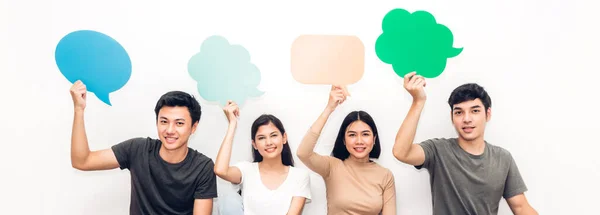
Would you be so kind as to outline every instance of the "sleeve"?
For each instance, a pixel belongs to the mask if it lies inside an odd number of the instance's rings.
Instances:
[[[317,173],[326,179],[328,177],[332,169],[333,164],[337,158],[328,156],[321,155],[313,151],[319,137],[319,135],[309,130],[306,134],[297,150],[305,153],[310,155],[306,158],[301,160],[309,169]]]
[[[194,195],[194,199],[209,199],[217,197],[217,184],[216,175],[214,172],[214,162],[210,159],[208,159],[204,166],[199,174],[198,181]]]
[[[232,166],[239,168],[241,175],[241,177],[240,186],[243,182],[244,184],[245,179],[248,175],[249,172],[252,167],[252,162],[246,161],[241,161]]]
[[[395,179],[393,174],[388,170],[384,183],[383,182],[384,187],[383,194],[382,193],[383,199],[383,205],[382,214],[384,215],[391,214],[396,214],[396,194]]]
[[[121,170],[130,168],[132,162],[134,162],[138,154],[142,153],[143,147],[146,142],[146,138],[132,138],[112,146],[111,148],[119,164]]]
[[[522,177],[518,168],[515,161],[510,153],[507,152],[508,155],[507,158],[510,162],[505,184],[504,189],[503,197],[506,199],[525,192],[527,191],[527,188]]]
[[[416,170],[417,169],[425,168],[428,169],[434,166],[436,162],[435,163],[436,159],[435,153],[437,149],[436,148],[436,139],[431,139],[423,141],[419,144],[423,149],[425,156],[424,163],[421,165],[415,166]]]
[[[309,172],[304,170],[297,171],[301,174],[298,175],[298,184],[299,185],[295,186],[295,192],[294,190],[293,196],[304,197],[306,198],[306,203],[310,203],[312,198],[311,195],[311,189],[310,176]],[[294,168],[296,167],[291,167]]]

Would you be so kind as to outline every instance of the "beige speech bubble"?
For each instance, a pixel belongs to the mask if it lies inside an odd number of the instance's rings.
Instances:
[[[318,84],[339,85],[343,86],[355,83],[362,78],[364,71],[364,45],[358,37],[354,36],[322,35],[301,35],[293,42],[291,52],[291,71],[295,80],[301,83],[308,84]]]

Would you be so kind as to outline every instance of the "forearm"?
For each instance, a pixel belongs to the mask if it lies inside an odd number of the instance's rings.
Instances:
[[[529,205],[525,205],[525,206],[513,208],[512,210],[515,215],[538,215],[537,211],[532,207]]]
[[[416,133],[416,128],[417,128],[421,113],[425,103],[425,101],[414,101],[411,106],[409,111],[406,116],[397,134],[395,139],[395,143],[393,147],[393,155],[398,159],[403,159],[407,157],[413,144]]]
[[[299,158],[305,160],[314,153],[314,149],[317,142],[317,138],[319,134],[320,134],[333,110],[326,108],[318,118],[311,126],[308,134],[304,137],[299,146],[297,150],[297,154]]]
[[[76,110],[74,113],[74,117],[72,130],[71,143],[71,160],[72,166],[79,169],[85,164],[86,160],[90,153],[90,151],[86,134],[84,122],[84,110]]]
[[[228,172],[231,154],[234,135],[235,135],[236,125],[237,121],[236,123],[235,121],[230,123],[225,137],[222,143],[217,156],[214,169],[215,169],[215,174],[219,175],[220,176],[226,176]]]

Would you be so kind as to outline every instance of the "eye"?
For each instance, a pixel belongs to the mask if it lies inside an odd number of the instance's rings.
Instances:
[[[182,126],[185,124],[182,122],[177,122],[177,125]]]
[[[478,109],[473,110],[474,113],[477,113],[481,111]]]
[[[162,124],[166,124],[168,122],[165,120],[160,120],[161,125]]]
[[[356,134],[352,133],[347,136],[351,137],[354,137],[355,135]]]
[[[262,140],[266,138],[264,137],[260,136],[262,137],[258,137],[258,140]]]
[[[363,133],[363,136],[368,136],[366,137],[370,136],[370,133]]]
[[[454,115],[459,115],[463,112],[459,111],[456,111],[455,110]]]

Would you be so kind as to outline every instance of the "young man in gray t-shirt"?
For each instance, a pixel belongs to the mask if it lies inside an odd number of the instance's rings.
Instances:
[[[418,169],[425,168],[429,171],[433,206],[433,214],[462,215],[468,215],[497,214],[500,199],[505,198],[513,213],[518,215],[525,214],[538,214],[529,204],[524,194],[527,188],[511,155],[506,149],[491,144],[484,140],[485,124],[491,119],[491,100],[484,88],[476,84],[465,84],[458,87],[452,92],[448,101],[451,109],[452,122],[458,134],[458,138],[435,138],[424,141],[418,144],[413,144],[419,118],[426,100],[424,89],[426,83],[423,77],[413,72],[404,76],[404,87],[409,92],[413,99],[412,105],[397,134],[393,152],[394,156],[400,161],[414,166]]]

